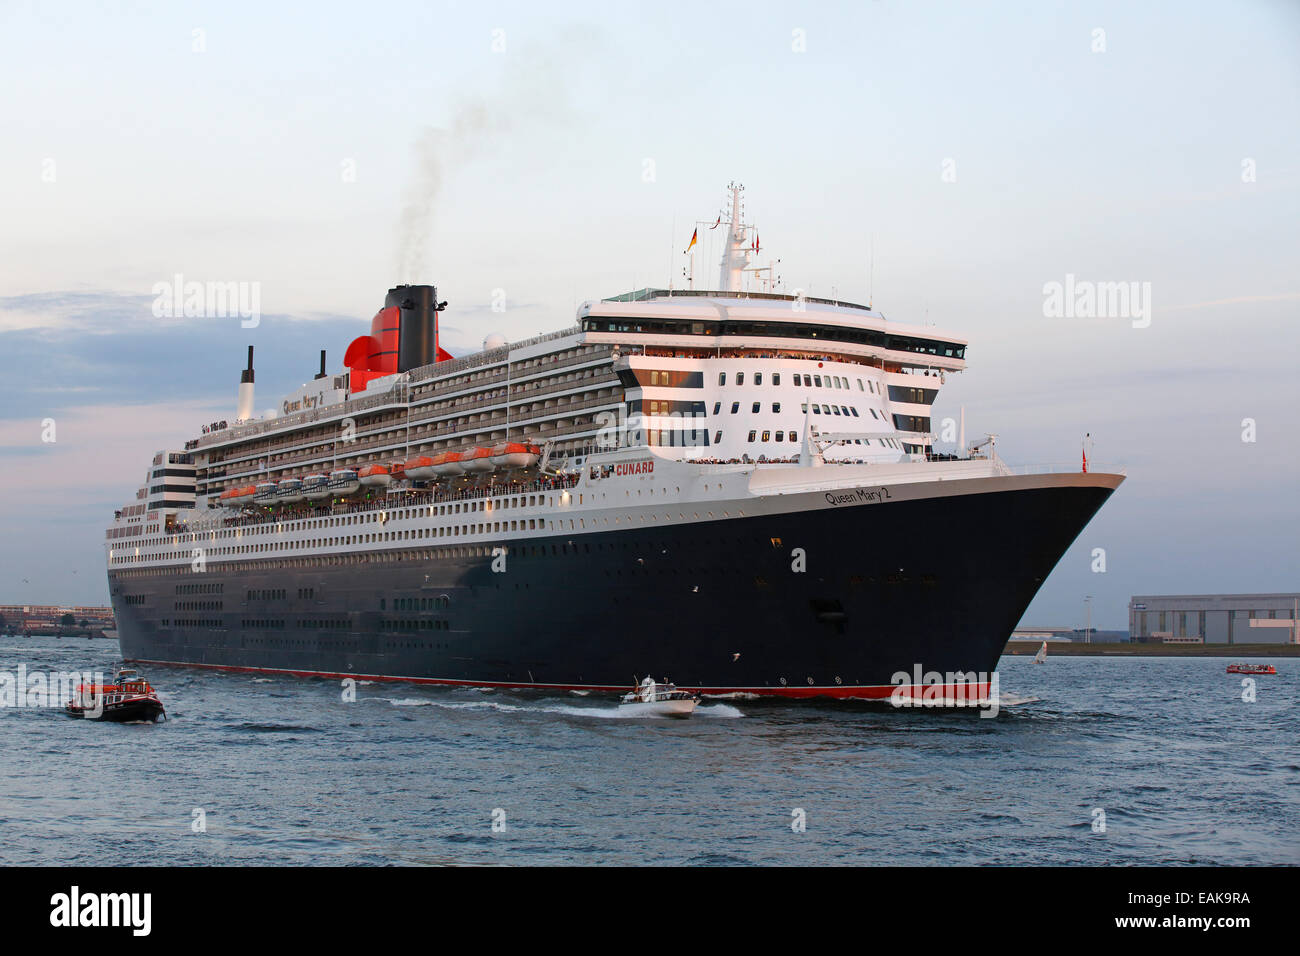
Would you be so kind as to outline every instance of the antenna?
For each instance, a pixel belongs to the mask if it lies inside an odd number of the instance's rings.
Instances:
[[[868,308],[871,309],[874,301],[874,232],[871,236],[869,250],[869,285]]]

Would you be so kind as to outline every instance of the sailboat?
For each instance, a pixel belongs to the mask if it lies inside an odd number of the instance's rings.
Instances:
[[[1047,654],[1047,642],[1043,641],[1039,650],[1033,659],[1035,663],[1042,663],[1046,662]]]

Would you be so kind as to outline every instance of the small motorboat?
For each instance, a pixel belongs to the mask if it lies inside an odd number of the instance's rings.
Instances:
[[[678,689],[674,684],[656,682],[648,676],[621,700],[620,710],[642,716],[653,716],[683,718],[691,716],[699,702],[698,695]]]
[[[1269,675],[1276,675],[1277,671],[1273,665],[1261,664],[1232,663],[1227,666],[1226,672],[1230,674]]]
[[[88,719],[114,722],[143,721],[155,722],[166,719],[165,710],[156,692],[136,670],[123,669],[118,671],[112,684],[79,684],[76,689],[76,696],[66,704],[65,710],[68,715]]]

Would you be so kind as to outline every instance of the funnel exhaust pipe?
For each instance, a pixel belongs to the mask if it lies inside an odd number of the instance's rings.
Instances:
[[[248,349],[247,366],[241,373],[237,402],[236,421],[245,421],[253,417],[254,397],[254,374],[253,361],[254,347],[250,345]]]

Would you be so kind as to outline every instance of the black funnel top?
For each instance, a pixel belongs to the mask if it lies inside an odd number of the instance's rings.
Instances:
[[[429,285],[405,285],[393,288],[388,292],[385,302],[385,308],[397,306],[400,310],[397,371],[401,372],[431,364],[435,361],[437,334],[437,288]]]

